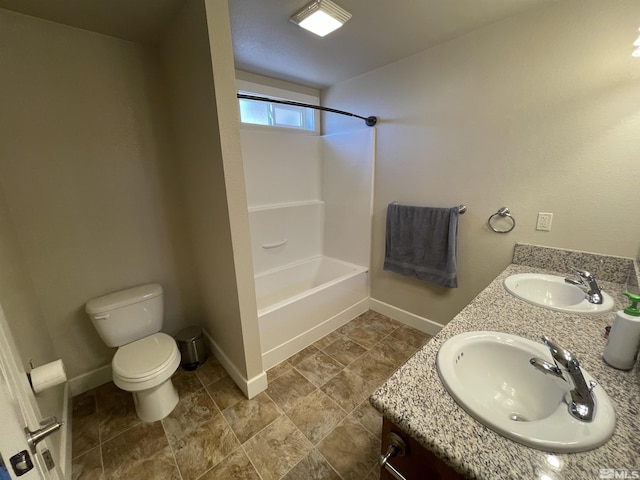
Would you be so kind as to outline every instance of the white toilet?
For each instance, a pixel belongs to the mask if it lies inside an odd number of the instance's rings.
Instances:
[[[180,364],[180,352],[174,339],[170,336],[160,332],[163,320],[163,290],[160,284],[149,284],[123,290],[90,300],[86,304],[85,309],[105,344],[111,347],[119,347],[112,360],[113,381],[119,388],[133,393],[136,411],[140,419],[145,422],[154,422],[167,416],[175,407],[178,402],[178,394],[170,379]]]

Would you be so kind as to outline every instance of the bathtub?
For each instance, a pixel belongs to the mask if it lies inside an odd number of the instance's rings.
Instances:
[[[368,277],[368,268],[339,260],[334,258],[321,256],[265,272],[255,276],[256,295],[262,352],[263,368],[268,369],[308,346],[367,310],[369,298]]]

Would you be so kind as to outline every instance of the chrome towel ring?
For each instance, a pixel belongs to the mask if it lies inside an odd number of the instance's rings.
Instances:
[[[506,233],[510,232],[516,227],[516,223],[515,219],[511,216],[509,208],[505,207],[501,207],[497,212],[490,216],[488,220],[488,224],[493,231],[497,233]],[[511,227],[507,229],[502,230],[496,229],[492,223],[496,216],[503,217],[501,218],[508,217],[511,221]]]

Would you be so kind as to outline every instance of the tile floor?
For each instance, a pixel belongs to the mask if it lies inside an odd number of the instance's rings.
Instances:
[[[109,383],[73,398],[73,479],[278,480],[372,480],[380,478],[376,461],[379,454],[382,419],[379,413],[369,405],[368,397],[388,376],[431,337],[380,314],[369,311],[268,371],[268,389],[248,401],[215,359],[210,358],[194,372],[179,370],[173,380],[180,396],[180,402],[171,414],[162,421],[149,424],[139,422],[134,409],[132,396]]]

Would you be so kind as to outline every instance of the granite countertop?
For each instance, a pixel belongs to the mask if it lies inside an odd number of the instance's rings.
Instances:
[[[601,358],[606,342],[604,335],[605,327],[613,322],[614,313],[582,315],[566,314],[530,305],[508,294],[501,284],[508,275],[519,273],[561,273],[525,265],[511,264],[484,290],[430,341],[391,376],[370,398],[372,405],[392,422],[463,475],[473,479],[511,479],[580,480],[600,478],[600,468],[640,471],[640,361],[629,371],[620,371],[607,366]],[[518,335],[539,342],[541,335],[548,335],[576,355],[582,366],[595,378],[611,399],[615,407],[617,422],[613,437],[604,445],[591,451],[571,454],[552,454],[518,444],[492,431],[467,414],[446,391],[439,378],[436,367],[436,354],[445,340],[460,333],[474,330],[497,331]],[[615,312],[623,305],[623,283],[599,281],[600,287],[616,300]]]

